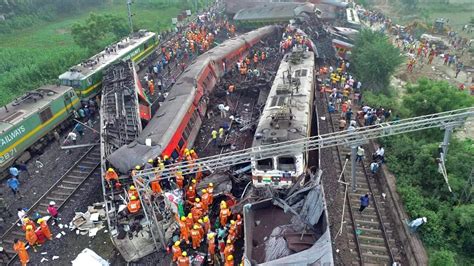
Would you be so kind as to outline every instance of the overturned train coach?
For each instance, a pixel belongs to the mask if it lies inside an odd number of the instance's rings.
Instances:
[[[112,153],[107,159],[112,165],[122,173],[125,173],[137,165],[142,165],[150,159],[159,156],[169,156],[177,159],[187,147],[192,147],[207,110],[208,99],[207,95],[211,93],[216,84],[226,71],[235,65],[237,61],[243,58],[255,44],[267,38],[280,35],[281,28],[277,26],[266,26],[228,40],[209,51],[199,56],[185,71],[178,79],[166,99],[162,104],[157,112],[136,140]]]

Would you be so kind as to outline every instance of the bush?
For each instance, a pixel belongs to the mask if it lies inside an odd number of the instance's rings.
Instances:
[[[431,254],[430,255],[429,265],[432,266],[454,266],[455,262],[454,258],[456,254],[452,252],[447,250],[438,250],[440,251],[436,251]]]

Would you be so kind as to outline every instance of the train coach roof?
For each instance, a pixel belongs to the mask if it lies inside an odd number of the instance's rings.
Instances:
[[[156,35],[152,32],[141,31],[141,34],[137,34],[130,38],[130,37],[125,38],[115,44],[117,48],[117,52],[108,53],[104,50],[82,63],[72,67],[70,70],[60,75],[58,79],[76,80],[80,80],[85,78],[96,71],[105,67],[138,47],[146,41]],[[95,59],[100,59],[96,64],[87,64],[87,61],[93,62],[97,60]]]
[[[300,15],[303,13],[314,13],[315,9],[315,5],[308,3],[304,4],[296,3],[280,3],[275,5],[273,4],[266,4],[268,5],[253,8],[243,9],[236,13],[233,19],[237,21],[256,20],[272,20],[279,19],[288,20]]]
[[[25,118],[33,114],[47,106],[51,103],[51,101],[55,100],[62,96],[66,91],[72,90],[72,88],[66,86],[46,85],[34,90],[29,92],[17,98],[12,102],[6,105],[7,109],[3,108],[0,109],[0,133],[3,133],[20,122]]]

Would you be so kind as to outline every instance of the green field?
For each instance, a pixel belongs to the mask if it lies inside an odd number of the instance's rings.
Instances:
[[[91,12],[98,14],[113,14],[122,17],[125,21],[127,17],[127,9],[125,1],[115,1],[93,8],[86,8],[76,15],[65,17],[58,17],[53,21],[43,21],[39,20],[31,27],[15,31],[8,34],[0,34],[0,81],[0,105],[4,105],[25,92],[46,83],[54,83],[58,75],[87,57],[91,56],[97,51],[88,51],[74,43],[70,30],[73,24],[84,22]],[[153,0],[141,1],[137,0],[132,6],[134,28],[144,28],[156,32],[171,27],[171,17],[176,17],[180,10],[176,4],[169,5],[167,0]]]

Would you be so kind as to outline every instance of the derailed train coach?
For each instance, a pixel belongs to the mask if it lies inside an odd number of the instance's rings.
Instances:
[[[253,46],[262,40],[271,36],[280,36],[281,27],[276,26],[266,26],[228,40],[211,50],[198,57],[185,71],[178,79],[166,99],[162,104],[157,112],[137,139],[131,143],[122,147],[113,153],[107,158],[110,164],[122,173],[126,173],[137,165],[142,165],[150,159],[160,156],[167,156],[175,159],[182,155],[185,148],[192,147],[206,113],[208,101],[207,97],[214,88],[216,84],[226,71],[235,65],[237,61],[245,57]]]

